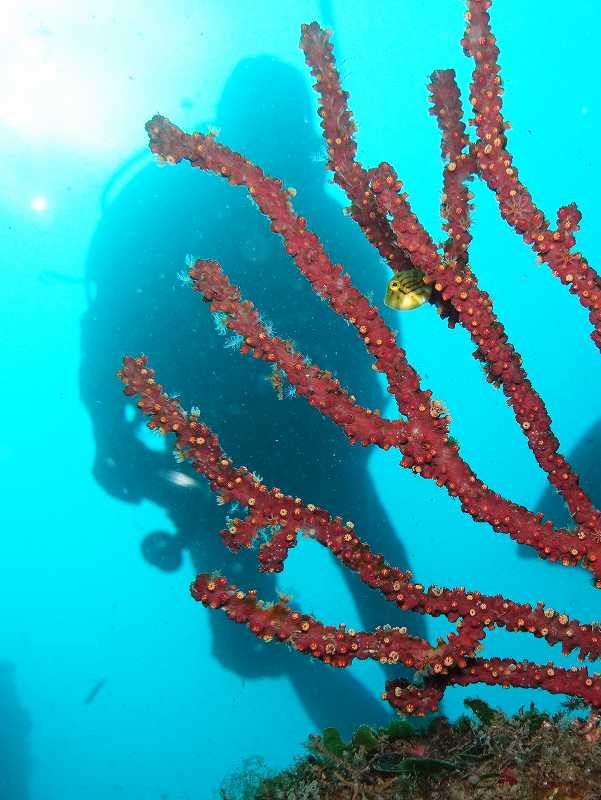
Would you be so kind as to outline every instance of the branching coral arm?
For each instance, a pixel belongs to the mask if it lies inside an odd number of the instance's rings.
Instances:
[[[551,429],[551,421],[543,401],[530,382],[522,366],[521,358],[510,343],[502,325],[494,314],[492,301],[488,294],[479,288],[472,272],[466,272],[455,262],[447,263],[439,258],[435,243],[413,213],[400,181],[390,164],[381,164],[372,174],[371,187],[376,196],[380,210],[391,216],[393,229],[398,240],[412,255],[414,261],[431,281],[442,291],[443,298],[450,301],[458,313],[460,322],[470,334],[488,370],[490,380],[502,387],[540,467],[545,471],[552,485],[560,492],[574,520],[584,528],[595,532],[601,524],[601,515],[580,486],[578,476],[558,451],[559,443]]]
[[[320,97],[319,114],[321,118],[321,126],[329,158],[326,166],[333,174],[334,180],[344,191],[351,202],[350,213],[363,231],[366,237],[376,248],[394,272],[411,269],[411,262],[398,244],[386,218],[377,208],[370,190],[368,173],[356,159],[357,146],[354,137],[356,127],[347,103],[348,93],[343,90],[333,55],[330,32],[313,23],[302,26],[300,45],[305,55],[305,60],[316,80],[314,86]]]
[[[572,251],[581,215],[574,202],[557,210],[557,227],[553,231],[542,210],[537,207],[528,190],[520,180],[517,169],[507,148],[506,130],[508,126],[502,115],[502,87],[498,62],[499,51],[490,24],[490,0],[469,0],[466,18],[468,23],[462,43],[466,54],[472,57],[475,63],[471,88],[471,100],[478,139],[474,147],[479,174],[496,196],[501,215],[532,248],[540,260],[548,264],[554,273],[578,298],[582,306],[588,310],[593,330],[591,338],[601,350],[601,277],[587,262],[581,253]]]
[[[539,603],[536,607],[507,600],[499,595],[489,596],[461,589],[448,589],[432,586],[426,591],[421,584],[411,582],[412,574],[388,564],[355,534],[353,524],[330,516],[327,511],[281,492],[279,488],[270,489],[244,467],[235,467],[220,447],[218,437],[202,420],[199,413],[185,413],[177,399],[169,397],[155,378],[145,356],[135,358],[127,357],[119,374],[128,396],[139,396],[138,407],[148,418],[148,427],[164,435],[170,433],[176,436],[175,449],[179,456],[188,460],[209,482],[211,490],[219,494],[222,503],[236,501],[249,511],[249,517],[232,521],[222,535],[226,545],[233,550],[251,546],[260,528],[272,528],[275,535],[261,545],[259,559],[263,571],[280,572],[289,549],[297,543],[299,533],[313,538],[328,549],[347,567],[355,571],[366,584],[379,591],[402,610],[410,610],[435,616],[444,615],[452,622],[461,619],[458,630],[463,641],[463,653],[470,653],[482,635],[482,627],[500,626],[514,632],[528,632],[546,639],[550,645],[561,641],[564,655],[579,648],[579,658],[601,657],[601,626],[582,624]]]
[[[437,70],[432,74],[430,83],[431,113],[436,116],[441,134],[441,152],[444,164],[441,216],[443,221],[443,228],[449,233],[449,238],[443,245],[446,262],[460,264],[464,271],[468,269],[468,249],[472,238],[470,232],[470,200],[472,196],[465,184],[475,173],[475,161],[469,149],[469,139],[462,118],[462,111],[459,88],[456,83],[454,70]]]
[[[433,114],[437,117],[442,136],[442,154],[446,162],[444,171],[443,216],[450,239],[443,245],[444,257],[439,256],[438,250],[409,207],[405,195],[393,200],[390,185],[401,187],[391,167],[383,164],[378,170],[366,171],[356,160],[355,127],[335,64],[329,33],[314,23],[302,28],[301,47],[316,80],[315,88],[319,92],[321,124],[335,178],[350,198],[354,208],[362,210],[356,218],[371,241],[378,246],[393,270],[399,269],[390,240],[391,227],[399,250],[407,255],[412,265],[424,271],[435,290],[454,311],[449,315],[454,323],[458,317],[477,344],[476,357],[482,361],[490,382],[502,386],[539,465],[562,496],[576,524],[595,530],[601,522],[601,516],[579,485],[578,476],[558,451],[559,444],[551,429],[551,421],[542,400],[526,376],[521,364],[521,358],[509,342],[502,325],[494,314],[491,298],[477,286],[476,279],[467,263],[467,252],[470,241],[469,194],[464,182],[476,171],[477,165],[462,118],[459,90],[452,69],[433,72],[430,87]],[[393,226],[388,223],[387,214],[393,212]]]
[[[241,337],[240,351],[264,360],[285,374],[289,384],[295,387],[296,392],[304,397],[325,416],[333,420],[344,432],[352,443],[375,444],[385,449],[398,446],[408,439],[408,424],[402,420],[388,420],[371,410],[360,406],[354,397],[341,387],[340,382],[314,364],[309,364],[306,358],[296,351],[291,342],[272,335],[260,321],[259,315],[251,302],[240,298],[240,289],[231,283],[217,262],[198,259],[193,265],[189,273],[194,289],[202,294],[203,298],[211,304],[211,311],[225,315],[227,327]]]

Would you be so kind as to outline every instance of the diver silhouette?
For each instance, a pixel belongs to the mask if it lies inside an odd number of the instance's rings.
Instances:
[[[272,384],[269,366],[236,353],[236,338],[221,334],[205,304],[176,277],[185,267],[186,254],[218,261],[279,335],[293,340],[299,350],[333,373],[364,405],[381,409],[386,397],[359,338],[311,289],[244,190],[184,164],[160,169],[154,162],[138,171],[107,204],[90,246],[86,272],[89,306],[82,320],[81,397],[92,419],[96,448],[94,477],[109,494],[129,503],[149,499],[165,510],[176,532],[150,531],[142,543],[143,558],[162,570],[178,569],[187,550],[197,572],[219,570],[243,588],[255,588],[264,600],[276,599],[276,577],[257,572],[256,551],[228,552],[218,536],[227,512],[187,464],[177,464],[162,438],[152,447],[140,434],[143,423],[115,376],[124,355],[145,352],[167,390],[180,396],[184,407],[198,406],[230,457],[260,474],[265,482],[354,521],[358,534],[402,569],[408,568],[405,554],[367,473],[368,450],[350,444],[342,432],[300,397],[279,398]],[[218,139],[298,191],[293,204],[321,238],[332,259],[343,264],[360,290],[383,298],[389,273],[352,219],[343,215],[341,205],[327,190],[323,143],[313,126],[314,114],[304,77],[293,68],[267,56],[242,61],[228,78],[217,109]],[[390,713],[348,671],[331,669],[280,647],[259,642],[244,627],[231,623],[224,614],[211,613],[213,654],[224,667],[246,678],[287,674],[317,728],[335,725],[347,733],[360,722],[385,723]],[[385,624],[405,624],[418,635],[425,635],[422,617],[401,613],[346,570],[342,570],[366,629]],[[384,310],[393,329],[399,325],[398,314]],[[309,586],[320,578],[308,573],[304,578]]]

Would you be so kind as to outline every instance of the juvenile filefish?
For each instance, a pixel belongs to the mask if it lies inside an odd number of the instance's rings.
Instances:
[[[432,292],[432,286],[423,282],[424,273],[417,269],[411,269],[406,271],[395,273],[388,283],[384,299],[385,305],[396,310],[411,310],[420,306],[429,300]]]

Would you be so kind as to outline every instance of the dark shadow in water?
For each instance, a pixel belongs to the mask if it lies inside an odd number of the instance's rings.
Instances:
[[[278,399],[270,382],[268,365],[240,355],[216,330],[207,306],[175,277],[184,267],[185,254],[216,259],[282,336],[290,338],[319,365],[336,373],[364,405],[381,408],[386,398],[355,331],[318,298],[287,255],[281,241],[242,190],[186,164],[160,169],[155,163],[143,167],[106,207],[90,248],[86,278],[91,303],[82,320],[81,396],[92,418],[96,447],[94,477],[110,495],[132,504],[148,499],[166,510],[176,534],[149,532],[141,547],[146,560],[165,571],[179,568],[182,551],[189,551],[195,571],[220,570],[243,588],[258,588],[261,598],[274,599],[276,578],[258,574],[255,551],[233,555],[224,548],[217,533],[224,525],[225,513],[201,481],[190,487],[180,484],[195,474],[185,465],[176,464],[170,451],[152,449],[140,439],[141,422],[115,376],[124,354],[147,353],[167,391],[179,393],[184,407],[198,406],[234,461],[258,472],[267,483],[354,521],[359,535],[399,567],[407,568],[407,558],[367,473],[368,450],[351,446],[339,429],[300,398]],[[322,142],[313,128],[314,113],[304,78],[292,68],[267,56],[239,63],[226,85],[216,114],[220,140],[238,150],[298,191],[293,204],[321,237],[332,258],[343,263],[360,289],[382,298],[389,273],[353,221],[342,214],[341,206],[327,191]],[[346,731],[361,721],[383,722],[389,716],[384,706],[363,689],[350,673],[314,664],[281,646],[265,645],[221,614],[210,612],[214,653],[223,667],[246,677],[288,675],[318,729],[333,724]],[[401,614],[344,570],[365,626],[406,623],[416,633],[424,635],[423,619]],[[310,589],[320,578],[307,573],[302,597],[311,597]],[[389,323],[398,327],[398,317],[391,311]]]
[[[31,723],[27,714],[21,704],[15,684],[15,666],[7,661],[0,661],[0,800],[29,800],[30,796],[29,782],[31,770],[29,739]]]
[[[601,419],[587,431],[567,458],[568,461],[580,477],[580,484],[589,497],[596,508],[601,508]],[[536,507],[536,511],[542,512],[545,519],[551,520],[555,526],[566,526],[574,524],[561,497],[553,487],[549,486],[542,495]],[[535,551],[525,546],[520,546],[520,552],[525,557],[537,557]]]

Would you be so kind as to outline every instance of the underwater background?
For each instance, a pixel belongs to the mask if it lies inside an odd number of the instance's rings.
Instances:
[[[390,273],[343,211],[344,198],[328,181],[311,81],[298,44],[301,23],[315,20],[334,29],[335,54],[358,129],[358,158],[369,167],[387,159],[401,175],[416,213],[435,239],[440,239],[441,162],[438,126],[428,112],[427,80],[434,69],[454,67],[466,102],[471,64],[461,51],[464,5],[460,0],[373,2],[259,2],[248,0],[97,1],[5,0],[0,38],[0,224],[3,260],[0,323],[4,425],[0,443],[2,531],[0,535],[0,800],[216,798],[222,781],[251,758],[277,770],[302,753],[308,734],[333,725],[346,735],[360,723],[384,724],[391,714],[379,697],[387,674],[372,662],[337,671],[275,645],[259,644],[249,632],[191,601],[188,586],[196,571],[218,569],[270,600],[280,591],[325,622],[358,628],[391,622],[434,638],[448,629],[442,621],[399,614],[350,577],[313,540],[301,540],[278,579],[256,575],[254,554],[228,555],[218,536],[226,515],[193,472],[173,459],[172,443],[150,437],[114,375],[123,355],[147,352],[167,390],[200,408],[230,456],[261,474],[266,482],[354,521],[359,535],[426,585],[463,586],[533,604],[538,600],[584,620],[600,619],[601,602],[587,571],[546,564],[467,516],[436,485],[398,467],[398,454],[357,448],[299,397],[276,398],[266,365],[242,357],[214,325],[208,309],[178,278],[188,254],[217,259],[283,335],[340,378],[362,402],[395,413],[352,331],[314,296],[243,190],[183,165],[160,168],[148,151],[144,123],[158,111],[186,130],[214,128],[219,139],[298,190],[293,202],[329,250],[379,304]],[[575,200],[584,215],[576,246],[599,269],[601,95],[597,64],[601,9],[597,2],[496,0],[491,14],[500,52],[510,150],[534,199],[552,219],[559,206]],[[555,432],[597,506],[601,501],[601,371],[584,310],[499,217],[493,195],[477,180],[471,263],[549,410]],[[550,492],[501,393],[485,382],[466,332],[442,324],[431,305],[412,312],[385,314],[427,387],[447,405],[463,455],[489,487],[565,525],[565,511]],[[543,709],[557,709],[564,697],[479,686],[447,690],[442,710],[452,718],[463,712],[463,698],[477,695],[511,712],[533,700]],[[577,662],[537,639],[489,632],[483,652],[570,665]]]

